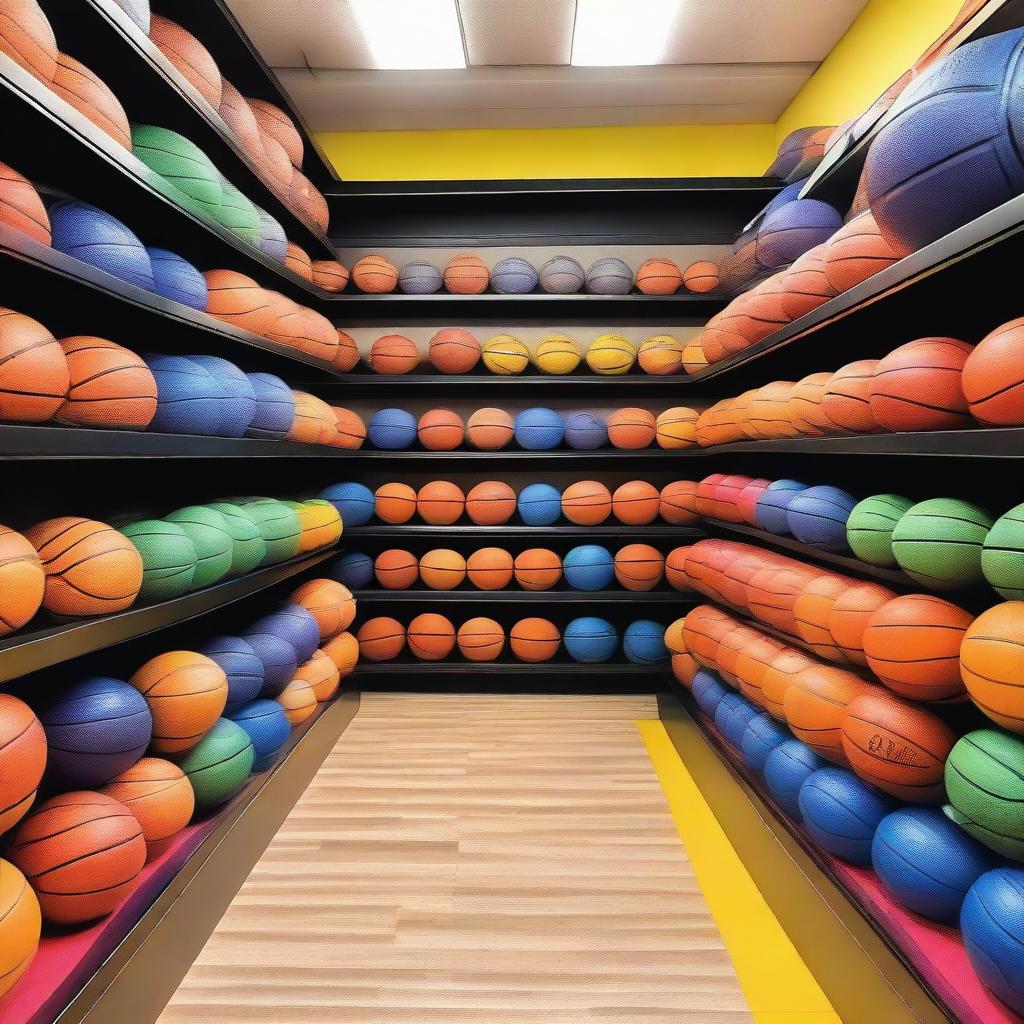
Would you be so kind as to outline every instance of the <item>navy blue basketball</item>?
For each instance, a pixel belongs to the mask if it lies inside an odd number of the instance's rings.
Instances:
[[[241,636],[224,636],[215,637],[200,648],[200,652],[215,661],[226,674],[228,686],[228,695],[224,715],[230,718],[230,713],[252,700],[259,694],[264,682],[264,671],[263,664],[250,643]]]
[[[796,199],[775,209],[766,215],[757,232],[755,247],[756,260],[761,266],[771,269],[777,269],[789,265],[810,249],[824,242],[843,225],[843,217],[833,206],[819,200],[809,199]]]
[[[295,414],[294,395],[286,383],[276,376],[265,373],[246,373],[253,390],[256,403],[254,415],[245,432],[245,436],[255,438],[280,439],[284,437],[293,425]]]
[[[294,676],[298,663],[294,646],[287,640],[273,633],[256,633],[246,629],[244,639],[248,642],[263,665],[263,684],[259,692],[260,696],[269,698],[279,695]]]
[[[618,645],[618,635],[613,625],[608,621],[597,617],[587,616],[574,619],[565,628],[563,639],[567,652],[573,660],[583,663],[603,663],[613,656]]]
[[[277,220],[266,211],[261,208],[257,207],[260,220],[260,241],[259,246],[262,252],[279,263],[284,264],[288,248],[288,239],[283,227]]]
[[[1024,50],[1024,29],[1018,28],[964,44],[907,87],[889,110],[889,120],[879,131],[868,152],[862,179],[872,212],[884,238],[905,252],[920,248],[1024,192],[1024,120],[1021,55]]]
[[[907,908],[934,921],[955,925],[967,891],[982,874],[995,866],[995,858],[980,844],[974,840],[936,808],[915,806],[896,810],[881,821],[875,833],[871,853],[874,870],[890,893]]]
[[[145,355],[144,359],[154,376],[158,389],[157,411],[148,428],[152,432],[192,434],[214,436],[218,434],[227,397],[220,381],[204,367],[184,356]]]
[[[367,438],[376,448],[384,450],[403,450],[409,448],[417,438],[417,419],[407,411],[395,408],[388,408],[377,411],[372,415],[367,428]]]
[[[226,399],[222,404],[220,424],[218,434],[227,437],[243,437],[257,413],[257,401],[255,391],[249,378],[239,367],[227,360],[216,356],[204,355],[189,355],[189,359],[203,367],[214,376],[225,392]]]
[[[813,486],[797,493],[789,502],[786,511],[786,519],[790,533],[798,540],[826,551],[837,552],[848,550],[846,535],[846,523],[858,500],[847,492],[833,486]]]
[[[534,291],[538,283],[538,274],[533,265],[526,260],[519,257],[509,257],[498,262],[494,267],[491,273],[491,284],[496,292],[504,294],[524,294]]]
[[[805,780],[799,792],[798,803],[805,825],[813,840],[825,850],[851,863],[865,865],[871,864],[871,847],[875,832],[882,819],[894,809],[894,802],[870,787],[850,771],[836,767],[825,767],[814,772]]]
[[[789,504],[798,493],[807,489],[807,486],[795,480],[783,479],[771,483],[756,501],[755,516],[762,528],[776,534],[786,534],[789,530],[787,512]]]
[[[208,298],[208,289],[206,279],[200,271],[175,253],[157,247],[147,247],[152,270],[155,293],[200,311],[206,312]]]
[[[578,450],[595,450],[604,447],[608,442],[608,435],[607,424],[603,418],[590,411],[578,411],[569,415],[565,421],[565,440],[569,447]]]
[[[828,763],[805,744],[794,739],[788,739],[771,750],[764,762],[763,775],[766,786],[774,799],[788,814],[797,819],[801,817],[798,799],[800,789],[806,779],[817,770],[825,767]]]
[[[563,557],[563,574],[566,581],[573,589],[584,591],[601,591],[609,586],[614,576],[614,559],[609,550],[600,545],[587,544],[574,547]]]
[[[107,677],[93,677],[63,690],[39,712],[39,718],[45,731],[48,749],[46,774],[53,786],[62,790],[89,788],[103,784],[132,766],[142,757],[152,738],[153,720],[146,700],[138,690],[126,682]]]
[[[320,636],[319,625],[313,615],[303,606],[295,604],[285,604],[272,613],[262,617],[250,625],[245,633],[271,633],[288,641],[295,650],[297,663],[302,664],[311,658],[319,646]]]
[[[997,868],[982,875],[969,890],[963,904],[960,916],[960,926],[965,950],[975,971],[984,984],[1002,1001],[1019,1013],[1024,1014],[1024,871],[1014,868]]]
[[[123,223],[98,208],[73,200],[59,200],[49,207],[53,248],[108,273],[121,280],[148,291],[154,291],[154,276],[149,256],[144,245]]]
[[[751,769],[759,774],[763,772],[767,757],[776,747],[790,739],[790,733],[773,718],[766,714],[757,714],[749,722],[739,744],[744,761]]]
[[[551,409],[542,407],[534,407],[516,414],[514,431],[515,438],[520,447],[527,450],[550,450],[558,447],[564,437],[565,425],[558,413]]]
[[[545,483],[530,484],[520,492],[517,499],[517,506],[520,516],[525,524],[533,526],[551,525],[561,518],[561,495],[557,488]]]
[[[701,669],[695,675],[690,688],[695,701],[705,714],[713,717],[720,701],[728,694],[732,692],[716,673],[708,669]]]
[[[344,527],[362,526],[369,522],[373,516],[375,508],[375,496],[364,484],[353,482],[344,482],[329,486],[319,493],[318,498],[326,500],[335,506],[341,516]]]
[[[278,752],[288,739],[291,731],[291,725],[281,704],[274,700],[262,699],[254,699],[237,708],[226,716],[244,730],[253,744],[254,752],[253,773],[263,771],[274,763]]]
[[[351,590],[357,590],[364,589],[374,577],[374,561],[367,553],[354,551],[348,551],[343,553],[329,563],[325,571],[327,576],[345,585]]]
[[[751,722],[761,713],[759,708],[743,697],[738,695],[733,695],[736,699],[727,705],[722,701],[716,710],[715,719],[716,727],[733,747],[740,751],[743,738]]]
[[[623,651],[629,661],[637,664],[652,665],[667,661],[669,654],[664,642],[665,625],[649,620],[637,620],[627,627],[623,641]]]

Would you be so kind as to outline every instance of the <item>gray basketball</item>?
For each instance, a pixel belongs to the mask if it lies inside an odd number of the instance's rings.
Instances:
[[[492,270],[491,283],[496,292],[504,294],[523,294],[531,292],[536,288],[538,281],[538,274],[533,265],[526,260],[518,257],[510,257],[500,261]]]
[[[607,295],[622,295],[629,294],[632,289],[634,281],[633,274],[628,265],[620,259],[609,257],[596,260],[587,271],[586,280],[586,289],[588,293]]]
[[[430,294],[438,292],[443,284],[441,272],[432,264],[426,261],[414,261],[402,266],[399,277],[399,289],[406,294]]]
[[[558,255],[547,261],[540,270],[540,284],[545,292],[560,294],[569,294],[579,292],[583,286],[585,279],[584,271],[576,260],[568,256]]]

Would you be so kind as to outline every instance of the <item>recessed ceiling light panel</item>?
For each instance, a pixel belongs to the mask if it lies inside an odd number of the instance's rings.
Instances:
[[[348,0],[365,42],[378,70],[416,70],[465,68],[466,64],[456,0]]]
[[[670,32],[676,19],[687,0],[577,0],[577,7],[571,63],[575,66],[642,66],[660,64],[665,53]]]

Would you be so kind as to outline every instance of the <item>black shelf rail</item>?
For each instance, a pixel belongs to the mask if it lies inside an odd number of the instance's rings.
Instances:
[[[182,623],[255,594],[277,583],[305,572],[331,556],[333,548],[252,572],[160,604],[128,609],[113,615],[67,622],[46,628],[14,634],[0,641],[0,682],[8,681],[153,632]]]
[[[528,605],[537,606],[554,605],[595,606],[622,604],[690,607],[699,602],[695,591],[680,592],[663,588],[640,592],[621,590],[588,591],[566,590],[528,591],[517,590],[481,591],[471,587],[444,591],[426,589],[404,590],[364,589],[353,592],[358,604],[376,605],[391,604],[428,605],[434,609],[450,604]]]
[[[571,661],[523,662],[498,661],[486,662],[454,661],[417,661],[404,658],[390,661],[372,663],[361,661],[356,671],[355,684],[361,688],[367,679],[382,676],[489,676],[498,675],[510,677],[538,674],[545,676],[578,676],[582,673],[588,676],[660,677],[662,673],[659,665],[642,665],[621,661],[587,664]]]
[[[603,524],[588,526],[569,525],[533,526],[517,524],[507,524],[492,526],[457,524],[450,526],[438,526],[421,524],[391,525],[379,524],[345,527],[344,539],[419,538],[446,538],[486,539],[519,538],[523,540],[605,538],[666,540],[694,541],[707,535],[700,528],[659,524],[631,526],[609,521]]]

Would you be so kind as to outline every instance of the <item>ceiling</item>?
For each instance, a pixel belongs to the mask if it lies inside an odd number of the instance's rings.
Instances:
[[[777,118],[864,7],[868,0],[679,0],[660,64],[635,67],[576,67],[570,65],[577,0],[456,0],[468,67],[456,70],[378,71],[348,0],[228,0],[230,7],[313,129],[321,131],[769,122]],[[622,0],[636,9],[651,0]]]

